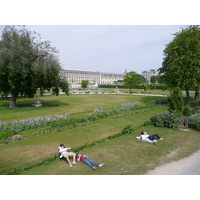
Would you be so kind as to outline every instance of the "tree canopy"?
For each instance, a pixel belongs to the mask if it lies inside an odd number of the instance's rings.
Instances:
[[[185,29],[180,29],[182,30],[174,34],[173,40],[168,44],[164,50],[164,56],[162,66],[158,71],[162,76],[162,81],[170,87],[177,87],[184,88],[186,92],[186,96],[187,104],[188,106],[190,103],[190,96],[189,91],[193,85],[198,87],[197,93],[199,91],[200,77],[200,26],[190,26]]]
[[[82,88],[86,89],[88,87],[89,81],[87,80],[82,80],[81,83]]]
[[[16,107],[16,99],[18,94],[24,94],[32,98],[38,88],[41,90],[53,88],[58,90],[61,84],[68,83],[62,79],[60,75],[61,71],[61,66],[59,62],[58,56],[58,52],[55,48],[50,46],[50,41],[40,42],[41,36],[35,32],[28,31],[24,26],[6,26],[2,34],[0,42],[0,92],[6,94],[11,93],[11,100],[10,107]],[[68,90],[65,88],[67,93]]]
[[[131,90],[134,86],[139,84],[141,81],[140,76],[137,75],[139,74],[135,73],[137,72],[131,71],[127,73],[126,73],[124,77],[124,82],[126,86],[130,88],[130,93],[132,92]]]

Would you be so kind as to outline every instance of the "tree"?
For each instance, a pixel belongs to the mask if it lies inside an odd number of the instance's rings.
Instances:
[[[83,89],[84,87],[84,89],[88,87],[89,81],[87,80],[82,80],[81,83]]]
[[[156,83],[152,83],[149,85],[151,89],[156,89],[157,85]]]
[[[137,74],[139,78],[139,81],[142,83],[147,83],[147,81],[145,77],[143,75]]]
[[[43,89],[49,89],[53,87],[60,87],[60,74],[61,68],[59,63],[57,53],[59,52],[54,48],[50,46],[50,41],[40,42],[40,35],[35,32],[28,31],[24,26],[20,27],[12,26],[6,26],[3,31],[2,36],[0,42],[0,91],[4,93],[11,93],[11,98],[10,107],[15,107],[18,94],[24,94],[32,98],[38,88]]]
[[[132,91],[131,90],[134,86],[139,84],[140,83],[140,79],[137,73],[133,71],[126,73],[126,74],[124,77],[125,86],[126,84],[130,89],[130,94]]]
[[[164,57],[163,61],[162,66],[158,71],[162,76],[162,81],[168,85],[166,86],[173,87],[177,87],[184,88],[186,92],[186,103],[189,107],[190,103],[190,96],[189,91],[192,86],[199,85],[200,81],[199,79],[200,75],[200,26],[190,26],[185,29],[183,29],[177,33],[174,34],[174,38],[170,43],[166,45],[166,47],[163,52],[164,52]],[[197,92],[198,94],[198,89]]]
[[[158,83],[156,84],[160,83],[160,75],[155,75],[157,76],[152,76],[150,79],[150,83]]]

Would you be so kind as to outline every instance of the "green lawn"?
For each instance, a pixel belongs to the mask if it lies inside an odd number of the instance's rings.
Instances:
[[[33,117],[61,114],[69,114],[79,116],[85,116],[92,112],[97,108],[112,108],[116,106],[120,106],[122,103],[133,102],[146,102],[152,99],[157,99],[161,97],[132,95],[125,94],[123,95],[110,94],[101,95],[97,94],[87,95],[75,94],[77,95],[72,95],[66,96],[68,95],[50,96],[51,95],[45,96],[40,96],[39,99],[43,105],[42,107],[32,107],[32,103],[36,100],[33,98],[17,98],[17,108],[9,108],[9,103],[10,99],[0,99],[0,110],[1,114],[0,117],[0,121],[6,121],[10,122],[14,120],[20,119],[24,119],[28,118]]]
[[[15,171],[20,174],[145,174],[148,170],[152,169],[161,164],[184,157],[190,154],[200,148],[199,140],[200,134],[196,131],[190,130],[186,132],[178,129],[157,128],[151,125],[145,127],[141,127],[144,122],[148,120],[152,116],[166,111],[167,107],[159,107],[149,108],[128,116],[113,116],[97,120],[89,125],[63,131],[50,133],[50,134],[39,136],[35,136],[31,134],[34,130],[29,130],[21,132],[27,139],[0,146],[0,174],[2,174]],[[0,110],[3,114],[0,121],[10,121],[17,119],[58,114],[65,114],[69,113],[74,117],[86,117],[96,108],[113,108],[122,104],[120,103],[137,102],[139,101],[144,103],[152,99],[160,98],[162,97],[127,95],[72,95],[68,96],[62,95],[56,96],[44,96],[40,98],[41,102],[45,106],[36,108],[30,106],[34,99],[23,98],[19,99],[17,108],[11,109],[7,106],[9,100],[0,100]],[[88,166],[82,163],[78,163],[73,168],[69,168],[65,161],[53,158],[57,155],[57,148],[61,142],[75,149],[81,146],[87,145],[80,153],[86,154],[97,162],[104,162],[105,166],[95,171],[91,170]],[[157,133],[165,139],[158,142],[158,145],[153,145],[146,143],[139,142],[135,137],[139,135],[141,131],[146,131],[150,134]],[[121,131],[128,123],[132,124],[135,130],[134,134],[119,136],[109,140],[109,136],[122,132]],[[88,144],[104,140],[94,146],[88,148]],[[31,168],[20,173],[20,169]]]
[[[152,126],[149,126],[144,129],[150,133],[157,133],[165,139],[162,141],[158,141],[158,145],[153,145],[148,143],[144,143],[139,141],[135,138],[144,128],[137,129],[134,134],[120,136],[113,139],[108,140],[103,143],[98,144],[92,147],[86,148],[79,152],[87,155],[94,160],[100,163],[105,163],[104,167],[93,170],[83,163],[79,162],[71,168],[69,166],[64,160],[57,159],[51,163],[37,167],[31,169],[23,172],[20,174],[47,175],[138,175],[147,173],[147,171],[155,168],[155,167],[171,161],[180,159],[190,154],[200,148],[199,139],[200,141],[200,134],[194,131],[185,132],[185,131],[169,129],[165,128],[156,128]]]

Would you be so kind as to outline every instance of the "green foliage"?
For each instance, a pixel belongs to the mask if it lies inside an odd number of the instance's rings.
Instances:
[[[170,95],[168,97],[168,109],[170,112],[174,112],[180,115],[182,115],[183,110],[184,106],[184,102],[181,91],[179,88],[174,88],[170,91]]]
[[[191,107],[196,107],[200,106],[200,101],[191,101],[190,104]]]
[[[5,141],[11,137],[12,136],[18,134],[18,131],[14,130],[6,130],[2,132],[0,132],[0,141],[5,140]]]
[[[172,128],[176,128],[178,127],[180,123],[179,119],[179,115],[175,113],[165,112],[165,113],[157,115],[154,116],[150,118],[151,122],[151,124],[152,124],[157,127],[163,127]]]
[[[189,124],[188,127],[196,130],[200,132],[200,122],[197,122],[193,124]]]
[[[167,104],[168,102],[167,98],[160,98],[162,99],[151,100],[150,103],[153,104],[162,104],[160,105],[164,104]]]
[[[190,116],[190,111],[189,107],[186,106],[183,110],[183,115],[186,116]]]
[[[200,26],[190,26],[185,29],[183,29],[179,32],[174,34],[174,39],[168,44],[164,50],[164,57],[162,67],[158,70],[161,75],[162,73],[162,81],[169,86],[176,87],[184,87],[186,94],[186,102],[188,106],[190,99],[189,91],[191,87],[195,85],[200,83],[200,59],[199,61],[200,55]]]
[[[148,91],[146,90],[150,89],[149,85],[144,83],[142,85],[141,83],[141,87],[144,91]]]
[[[136,72],[132,71],[127,73],[126,74],[124,77],[125,86],[126,85],[130,88],[130,92],[131,94],[131,89],[135,86],[133,85],[138,85],[140,83],[140,79]]]
[[[148,121],[144,122],[145,123],[141,126],[147,126],[151,124],[151,121]]]
[[[158,76],[152,76],[150,80],[151,83],[160,83],[160,75],[156,75]]]
[[[188,123],[189,121],[188,127],[194,129],[198,131],[200,131],[200,110],[199,110],[193,115],[191,115],[188,119]]]
[[[16,99],[18,94],[26,95],[30,98],[32,98],[38,88],[42,91],[43,90],[53,88],[57,95],[59,87],[65,88],[61,82],[61,66],[58,59],[58,52],[55,48],[51,47],[49,41],[41,42],[39,35],[34,32],[28,31],[24,26],[20,27],[12,26],[6,26],[2,34],[0,42],[0,92],[6,94],[11,93],[11,98],[10,107],[16,107]],[[66,92],[66,86],[65,89]]]
[[[89,83],[89,81],[87,80],[82,80],[81,83],[82,88],[87,88]]]
[[[123,134],[130,134],[134,133],[134,127],[133,129],[132,124],[127,124],[122,131]]]

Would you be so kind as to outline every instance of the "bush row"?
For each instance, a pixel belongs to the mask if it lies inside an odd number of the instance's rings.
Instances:
[[[176,128],[178,128],[180,125],[185,123],[184,119],[179,117],[180,116],[176,113],[170,112],[166,112],[158,115],[156,115],[150,118],[150,122],[145,122],[144,125],[148,125],[150,123],[155,126],[158,127]],[[198,131],[200,131],[200,118],[196,118],[190,117],[188,119],[188,127],[194,129]]]
[[[152,124],[157,127],[163,127],[172,128],[176,128],[180,125],[179,116],[178,114],[169,112],[167,112],[157,115],[154,116],[150,118],[151,122],[151,124]]]

